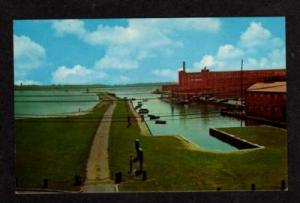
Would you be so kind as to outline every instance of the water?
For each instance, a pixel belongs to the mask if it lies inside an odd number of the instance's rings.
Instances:
[[[162,125],[155,124],[153,120],[149,120],[149,118],[145,117],[147,123],[153,135],[179,135],[208,150],[219,151],[221,152],[237,150],[236,148],[209,135],[209,128],[232,127],[237,127],[241,126],[241,120],[220,115],[220,106],[208,104],[197,104],[185,106],[170,104],[159,99],[160,95],[150,93],[158,87],[149,86],[151,87],[127,87],[105,88],[90,88],[90,92],[101,91],[115,92],[117,96],[121,97],[134,98],[139,99],[144,98],[148,98],[148,101],[143,101],[143,108],[149,109],[149,114],[161,116],[161,120],[166,120],[168,124]],[[73,102],[15,102],[15,116],[50,115],[56,115],[77,112],[79,108],[83,111],[89,110],[95,106],[97,102],[77,102],[83,100],[97,100],[97,97],[95,93],[84,93],[84,90],[79,90],[75,91],[15,91],[15,101],[25,100],[29,101],[34,100],[48,100],[53,101],[66,100],[70,100]],[[28,95],[37,95],[37,97],[19,97]],[[133,101],[134,106],[137,105],[138,100]],[[68,95],[61,97],[56,97],[56,95]]]
[[[52,91],[48,90],[38,91],[26,91],[16,90],[14,95],[15,101],[14,103],[15,107],[15,116],[18,117],[43,116],[61,115],[86,111],[90,110],[97,104],[98,96],[94,93],[85,93],[79,90],[77,91]],[[27,102],[29,101],[40,101],[38,102]],[[88,100],[90,102],[85,102]]]
[[[176,105],[168,103],[159,99],[159,95],[150,93],[158,87],[136,87],[132,88],[125,88],[111,89],[107,91],[115,92],[121,98],[125,97],[138,99],[145,98],[149,98],[148,101],[142,101],[143,105],[142,108],[146,108],[150,110],[149,114],[161,116],[160,120],[166,120],[168,124],[164,125],[155,124],[155,122],[146,117],[144,117],[153,135],[179,135],[208,150],[219,151],[232,151],[238,149],[209,135],[209,128],[232,127],[241,127],[241,120],[220,115],[221,106],[209,104],[197,104],[185,106],[181,105]],[[134,106],[137,105],[138,100],[133,101]]]

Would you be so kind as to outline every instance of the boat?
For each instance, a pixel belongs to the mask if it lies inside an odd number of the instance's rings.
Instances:
[[[166,124],[166,121],[162,120],[157,120],[156,119],[155,124]]]
[[[150,114],[147,116],[151,119],[149,120],[159,119],[160,117],[161,116],[157,116],[155,115]]]
[[[137,104],[139,105],[135,106],[135,110],[142,107],[142,104]]]
[[[141,108],[138,113],[141,114],[145,114],[149,113],[149,110],[144,108]]]

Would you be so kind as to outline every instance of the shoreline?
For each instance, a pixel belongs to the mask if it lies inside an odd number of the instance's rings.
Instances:
[[[141,119],[140,115],[136,112],[133,106],[133,104],[131,100],[129,100],[128,102],[127,100],[130,109],[132,113],[135,117],[139,126],[140,130],[140,133],[144,136],[153,136],[151,131],[149,127],[146,122],[147,121],[142,122]]]
[[[80,116],[85,115],[92,112],[92,109],[89,109],[91,110],[77,112],[73,112],[60,114],[52,115],[33,115],[21,117],[15,117],[16,120],[22,119],[39,118],[64,118],[72,116]]]

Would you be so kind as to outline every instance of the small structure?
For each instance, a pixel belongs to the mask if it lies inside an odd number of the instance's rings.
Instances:
[[[275,82],[267,83],[259,82],[261,83],[256,83],[248,88],[247,91],[245,100],[246,114],[247,116],[251,116],[255,117],[262,118],[274,121],[282,121],[282,122],[286,121],[286,82]]]

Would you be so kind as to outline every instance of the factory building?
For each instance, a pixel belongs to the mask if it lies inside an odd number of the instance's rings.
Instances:
[[[182,70],[178,72],[178,84],[164,85],[162,86],[162,90],[173,97],[201,96],[208,96],[218,98],[235,98],[244,97],[246,91],[249,87],[255,83],[259,82],[286,81],[286,73],[285,69],[259,70],[230,71],[211,71],[205,67],[199,72],[186,72],[185,62],[183,61]]]

